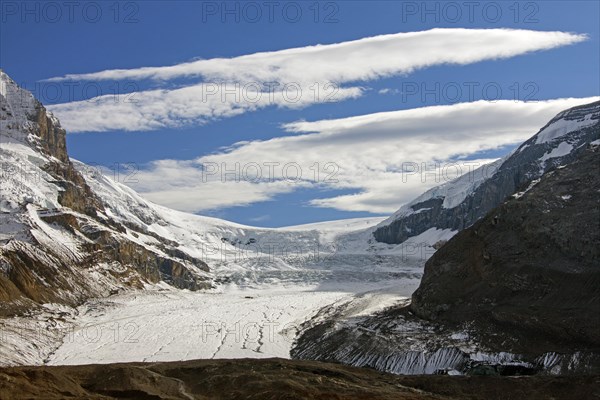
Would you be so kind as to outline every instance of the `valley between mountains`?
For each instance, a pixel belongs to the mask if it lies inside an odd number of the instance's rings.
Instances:
[[[351,301],[359,293],[361,301],[356,313],[369,313],[408,299],[421,278],[423,262],[434,250],[431,246],[452,236],[455,231],[432,228],[409,243],[394,246],[374,241],[370,232],[384,218],[366,218],[275,229],[257,228],[171,210],[148,202],[128,188],[87,165],[70,159],[66,153],[65,134],[57,120],[29,93],[18,87],[4,72],[1,109],[3,177],[1,227],[2,243],[0,287],[2,321],[0,352],[4,365],[76,364],[133,361],[168,361],[201,358],[263,357],[288,357],[299,328],[323,307]]]
[[[128,187],[110,179],[95,168],[69,158],[61,123],[5,73],[0,71],[0,154],[3,172],[0,211],[0,362],[4,367],[168,362],[204,359],[278,358],[308,361],[265,361],[246,368],[316,368],[313,360],[346,364],[394,374],[494,375],[589,376],[600,373],[600,210],[600,100],[563,111],[511,153],[486,167],[429,190],[388,218],[361,218],[282,228],[259,228],[176,211],[149,202]],[[351,380],[355,370],[325,364],[323,371]],[[158,398],[186,398],[178,382],[172,393],[165,389]],[[140,381],[123,379],[139,393],[153,393]],[[16,379],[23,369],[5,369],[0,375]],[[145,382],[150,371],[144,369],[137,378]],[[414,398],[447,398],[434,390],[432,396]]]

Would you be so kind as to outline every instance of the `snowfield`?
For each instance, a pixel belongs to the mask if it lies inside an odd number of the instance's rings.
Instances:
[[[319,292],[297,289],[286,290],[282,288],[240,290],[233,287],[223,293],[195,293],[171,290],[126,295],[101,301],[97,304],[84,306],[81,310],[83,314],[73,331],[68,333],[63,344],[50,358],[49,364],[71,364],[108,363],[134,361],[164,361],[219,358],[236,358],[289,357],[289,353],[298,325],[311,316],[320,305],[339,300],[349,294],[340,292]]]
[[[221,220],[182,213],[144,202],[134,193],[116,184],[117,195],[108,198],[119,199],[109,211],[116,217],[132,211],[135,215],[148,210],[138,205],[149,204],[155,223],[149,224],[148,228],[179,242],[191,253],[203,245],[205,253],[200,255],[208,262],[218,283],[216,289],[200,292],[178,290],[166,285],[150,286],[144,291],[135,291],[89,302],[78,309],[72,325],[65,333],[61,343],[44,361],[52,365],[148,361],[169,361],[208,358],[245,358],[290,357],[290,351],[302,324],[316,315],[322,308],[354,302],[357,315],[374,312],[408,299],[419,283],[425,261],[433,252],[431,245],[441,239],[451,237],[455,232],[432,229],[413,242],[400,245],[388,245],[372,241],[371,231],[383,218],[367,218],[327,222],[283,228],[259,228],[240,225]],[[128,210],[118,205],[124,200],[127,196]],[[93,187],[99,191],[107,189],[105,184]],[[126,218],[136,218],[130,213]]]
[[[73,327],[67,331],[62,344],[49,358],[47,363],[52,365],[151,361],[167,361],[197,359],[232,358],[259,358],[276,357],[289,358],[292,345],[301,324],[311,318],[325,305],[350,301],[354,295],[346,290],[320,290],[314,287],[287,287],[279,286],[243,289],[232,285],[217,293],[196,293],[166,288],[117,296],[84,305],[79,309],[80,315]],[[384,292],[369,294],[363,311],[369,313],[385,305],[390,305],[407,298],[398,293],[392,294]],[[405,287],[404,293],[407,297],[418,283],[416,279],[412,284]]]
[[[260,252],[252,252],[246,257],[232,257],[229,242],[224,259],[214,254],[208,261],[220,282],[215,289],[199,292],[175,289],[165,284],[150,286],[145,291],[133,291],[89,302],[78,308],[72,325],[64,333],[61,344],[44,361],[52,365],[149,361],[169,361],[208,358],[245,358],[290,357],[290,351],[302,324],[314,317],[322,308],[354,302],[357,315],[374,312],[407,299],[420,283],[424,261],[420,252],[408,251],[401,245],[366,244],[372,228],[381,218],[338,221],[286,228],[268,229],[230,225],[225,221],[213,220],[210,226],[203,217],[186,215],[190,220],[203,219],[203,239],[225,237],[244,243],[253,237],[258,245],[266,239],[280,246],[296,242],[312,248],[313,243],[322,243],[323,249],[317,253],[291,254],[287,257],[267,256]],[[173,211],[169,219],[178,218],[177,225],[187,225],[182,215]],[[438,240],[445,232],[430,232],[429,239]],[[424,247],[428,238],[425,234],[422,240]]]

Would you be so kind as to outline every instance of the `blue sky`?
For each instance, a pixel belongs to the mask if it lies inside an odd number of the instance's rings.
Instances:
[[[88,163],[109,167],[134,163],[137,172],[126,182],[153,201],[183,210],[253,225],[278,226],[389,213],[438,181],[430,178],[406,183],[394,171],[406,163],[488,160],[501,156],[540,127],[551,114],[575,102],[551,102],[529,106],[497,102],[479,106],[476,100],[545,100],[592,97],[600,95],[600,3],[596,1],[479,2],[471,11],[461,2],[278,2],[271,19],[266,3],[170,1],[116,2],[82,2],[71,11],[63,2],[1,2],[0,67],[53,109],[71,132],[88,123],[97,131],[68,134],[70,156]],[[329,79],[349,92],[332,102],[310,101],[294,106],[280,103],[221,114],[208,119],[188,97],[174,96],[179,114],[158,109],[160,126],[136,128],[127,118],[126,94],[138,101],[149,89],[178,90],[201,82],[246,81],[272,67],[276,77],[280,53],[263,58],[249,67],[236,61],[236,57],[310,46],[343,43],[381,35],[426,31],[435,28],[500,29],[571,33],[551,40],[524,32],[506,38],[466,33],[449,32],[439,37],[407,38],[397,47],[382,47],[370,41],[358,50],[348,47],[328,57],[329,47],[319,56],[303,53],[291,61],[303,68],[281,67],[285,76],[303,80],[303,100],[311,83],[321,85]],[[304,178],[314,164],[335,168],[321,171],[321,179],[236,182],[220,173],[202,172],[200,164],[230,168],[241,162],[239,176],[245,165],[278,162],[280,170],[286,162],[299,164]],[[193,75],[144,76],[74,77],[67,80],[46,81],[51,78],[109,70],[172,66],[201,59],[210,61]],[[114,102],[123,115],[98,122],[89,116],[96,106],[77,102],[113,92],[123,95]],[[474,103],[468,110],[449,109],[443,112],[411,113],[411,109],[460,103]],[[451,57],[489,51],[493,54],[481,60],[454,64]],[[407,70],[405,65],[422,56],[431,58],[425,66]],[[154,108],[170,106],[156,101],[156,107],[145,106],[142,115],[152,121]],[[369,60],[351,58],[359,51],[367,51]],[[323,181],[323,175],[334,171],[333,181]],[[392,73],[386,70],[388,62],[399,66]],[[368,124],[350,118],[367,115]],[[375,113],[409,110],[403,114],[379,114]],[[396,133],[385,121],[398,126]],[[323,120],[337,120],[331,127]],[[453,122],[460,115],[464,123]]]

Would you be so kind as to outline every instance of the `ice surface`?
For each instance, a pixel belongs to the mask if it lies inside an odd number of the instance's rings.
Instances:
[[[94,304],[88,304],[80,308],[81,317],[77,319],[73,332],[66,336],[64,342],[48,360],[52,365],[65,364],[106,363],[133,361],[165,361],[207,358],[254,358],[277,357],[289,358],[289,353],[298,329],[303,322],[310,318],[324,305],[349,298],[353,295],[346,290],[319,291],[314,287],[275,286],[247,289],[231,286],[218,293],[194,293],[170,289],[112,297]]]

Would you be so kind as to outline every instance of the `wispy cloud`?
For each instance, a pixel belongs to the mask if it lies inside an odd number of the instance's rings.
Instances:
[[[258,216],[249,218],[249,221],[254,222],[262,222],[270,220],[270,215],[262,215]]]
[[[381,95],[390,94],[394,95],[399,93],[401,92],[397,89],[388,88],[385,88],[378,90],[378,94],[383,94]]]
[[[329,101],[340,101],[361,96],[364,90],[358,83],[391,76],[408,74],[416,70],[442,64],[464,65],[481,61],[508,58],[532,52],[569,45],[586,40],[585,35],[560,32],[502,29],[433,29],[426,31],[383,35],[334,44],[309,46],[270,52],[264,52],[230,58],[217,58],[193,61],[172,66],[108,70],[86,74],[72,74],[48,79],[52,81],[71,80],[131,80],[154,79],[160,82],[182,78],[192,78],[198,82],[176,89],[152,90],[141,91],[116,98],[113,94],[89,100],[55,105],[49,107],[60,119],[69,132],[120,130],[137,131],[204,123],[216,119],[228,117],[270,106],[287,107],[304,107],[311,104]]]
[[[388,214],[429,188],[456,176],[460,172],[454,167],[442,170],[444,163],[466,157],[473,158],[480,152],[522,142],[534,134],[553,116],[564,109],[597,100],[597,98],[580,99],[560,99],[536,102],[497,101],[491,102],[482,101],[371,114],[339,119],[314,121],[300,121],[284,125],[285,130],[297,134],[260,141],[240,142],[221,152],[186,161],[170,160],[157,161],[138,174],[139,183],[133,186],[152,201],[182,210],[193,212],[263,201],[282,193],[288,193],[301,188],[322,188],[352,190],[354,194],[312,199],[310,205],[349,211],[365,211]],[[426,175],[402,173],[405,163],[428,163],[439,162],[439,168],[429,169]],[[492,160],[486,158],[458,164],[463,174],[470,168]]]

